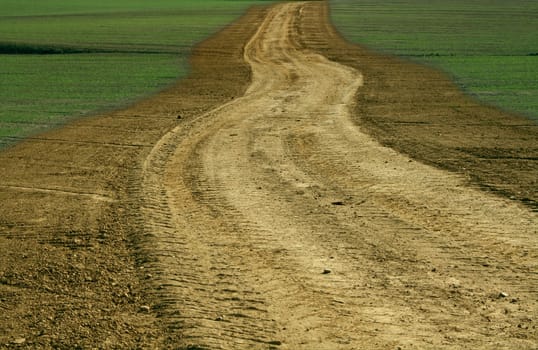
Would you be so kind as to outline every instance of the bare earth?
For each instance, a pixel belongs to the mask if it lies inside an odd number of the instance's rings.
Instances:
[[[372,112],[377,103],[364,101],[376,64],[388,62],[386,74],[402,74],[398,67],[416,66],[379,56],[345,43],[328,23],[325,2],[295,2],[254,9],[214,38],[200,45],[193,56],[194,72],[188,80],[128,109],[86,119],[19,144],[0,154],[0,247],[4,253],[0,258],[0,347],[74,348],[307,349],[532,349],[538,348],[538,214],[534,211],[532,174],[537,175],[535,158],[523,163],[528,171],[514,171],[514,166],[487,168],[477,161],[463,171],[448,171],[439,163],[467,141],[463,131],[460,139],[437,137],[448,149],[437,153],[425,130],[411,131],[387,148],[402,130],[382,125]],[[536,128],[517,117],[504,114],[503,134],[512,136],[507,143],[536,152]],[[430,79],[443,87],[437,94],[449,95],[465,109],[472,105],[444,78],[428,72]],[[426,114],[429,107],[414,101],[416,115]],[[390,88],[378,88],[377,96],[390,93]],[[410,150],[413,137],[424,142]],[[513,171],[512,183],[501,175]]]

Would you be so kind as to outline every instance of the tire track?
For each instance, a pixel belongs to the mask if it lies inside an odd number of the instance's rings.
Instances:
[[[350,121],[349,113],[354,95],[363,83],[360,72],[330,61],[299,46],[301,25],[314,3],[296,2],[275,5],[245,49],[245,59],[252,67],[252,82],[245,95],[172,130],[155,145],[144,165],[143,197],[145,248],[152,259],[145,267],[155,275],[156,293],[163,302],[159,311],[171,328],[182,334],[183,346],[217,349],[245,348],[334,349],[415,347],[425,349],[473,347],[530,348],[536,347],[536,321],[530,316],[538,314],[536,262],[538,220],[536,214],[521,206],[471,189],[463,178],[423,165],[378,144]]]

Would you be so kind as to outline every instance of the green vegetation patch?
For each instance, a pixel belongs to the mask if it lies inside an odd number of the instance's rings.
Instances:
[[[0,137],[17,137],[62,124],[73,116],[88,114],[99,108],[110,108],[122,101],[127,101],[156,90],[173,80],[181,73],[180,67],[184,66],[177,56],[169,54],[141,55],[123,54],[78,54],[76,55],[11,55],[1,56],[0,74],[3,78],[0,82],[0,99],[2,103],[0,110]]]
[[[454,72],[457,83],[480,100],[493,105],[522,113],[538,121],[538,58],[530,56],[464,56],[460,57],[444,57],[440,58],[434,57],[424,59],[424,61],[444,69],[449,72]]]
[[[63,123],[72,118],[125,104],[157,91],[188,73],[187,60],[191,47],[238,17],[250,6],[268,2],[259,0],[206,0],[202,1],[186,0],[46,0],[38,1],[0,0],[0,147],[17,139]]]
[[[506,109],[522,113],[538,121],[538,2],[533,0],[473,0],[388,0],[384,1],[366,0],[331,0],[332,20],[347,39],[383,52],[403,56],[422,63],[430,64],[451,74],[464,89],[484,101]]]

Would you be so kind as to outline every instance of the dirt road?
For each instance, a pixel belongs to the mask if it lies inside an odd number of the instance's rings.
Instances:
[[[298,22],[305,4],[293,3],[274,6],[245,49],[245,59],[253,69],[252,83],[245,95],[169,132],[153,149],[144,166],[144,185],[146,233],[152,236],[147,249],[153,249],[157,262],[146,267],[158,275],[168,319],[182,329],[184,342],[213,349],[262,348],[277,344],[290,349],[383,348],[429,348],[494,345],[499,348],[536,346],[535,327],[537,275],[530,273],[536,266],[538,215],[520,205],[468,188],[462,178],[416,162],[377,143],[351,122],[350,115],[354,95],[364,82],[360,72],[298,47]]]
[[[538,345],[538,214],[523,204],[472,188],[466,177],[426,165],[382,145],[352,120],[357,94],[366,84],[360,70],[331,61],[303,45],[305,15],[320,8],[318,4],[295,2],[276,5],[251,17],[252,30],[241,57],[251,68],[251,81],[244,94],[234,94],[216,107],[171,124],[169,120],[173,94],[160,101],[139,106],[136,113],[143,111],[158,125],[139,140],[122,147],[122,159],[132,159],[132,168],[125,171],[120,189],[108,181],[86,185],[83,175],[71,178],[78,191],[25,184],[13,177],[2,190],[38,196],[56,195],[69,202],[74,197],[92,207],[108,208],[77,221],[81,231],[98,220],[97,236],[132,230],[136,271],[125,272],[140,277],[139,285],[126,288],[127,304],[113,319],[123,327],[103,347],[121,344],[121,335],[137,330],[124,325],[141,324],[152,332],[138,334],[138,343],[184,348],[233,349],[463,349],[535,349]],[[73,231],[71,245],[90,244]],[[109,167],[98,172],[104,176],[107,171],[124,171]],[[78,298],[93,295],[90,286]],[[16,294],[17,284],[4,282]],[[71,253],[91,256],[93,250]],[[133,118],[134,111],[117,114]],[[130,138],[138,131],[131,124]]]

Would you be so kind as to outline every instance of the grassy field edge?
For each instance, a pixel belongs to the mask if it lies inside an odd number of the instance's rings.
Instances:
[[[404,60],[427,65],[442,71],[469,95],[484,103],[521,115],[538,122],[538,58],[535,44],[538,40],[538,19],[538,4],[524,0],[507,3],[499,0],[469,2],[458,0],[452,2],[416,0],[397,1],[391,0],[380,3],[370,0],[358,1],[348,0],[330,0],[331,19],[334,25],[347,40],[383,54],[394,55]]]

